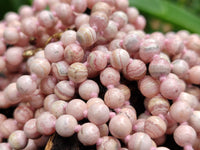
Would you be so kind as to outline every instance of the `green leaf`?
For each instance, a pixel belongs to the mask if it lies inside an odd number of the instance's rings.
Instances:
[[[195,15],[187,11],[183,8],[176,5],[171,2],[164,0],[129,0],[130,6],[133,6],[137,8],[141,11],[148,14],[163,20],[169,22],[182,28],[183,29],[189,30],[189,31],[200,34],[200,18]]]

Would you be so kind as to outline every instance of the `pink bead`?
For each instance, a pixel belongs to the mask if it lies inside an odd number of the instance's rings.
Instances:
[[[24,5],[20,7],[19,10],[19,14],[22,19],[24,18],[33,16],[34,13],[32,8],[31,7],[27,5]]]
[[[55,87],[54,90],[54,94],[55,92],[56,96],[63,100],[69,101],[67,100],[69,100],[73,97],[75,93],[75,89],[74,84],[69,81],[64,80],[59,82],[58,82]]]
[[[47,96],[46,96],[44,100],[44,109],[47,111],[49,111],[51,106],[54,101],[58,100],[58,98],[55,94],[51,94]]]
[[[26,17],[28,18],[24,18],[22,21],[21,29],[23,32],[25,34],[30,37],[35,36],[37,34],[38,28],[38,23],[36,18],[34,17]]]
[[[166,39],[165,46],[164,45],[165,50],[167,53],[167,54],[171,55],[175,55],[182,52],[184,48],[184,44],[182,40],[178,36],[174,36],[170,38],[168,38]]]
[[[89,24],[89,17],[90,19],[89,15],[85,14],[78,14],[76,18],[75,19],[75,25],[76,29],[78,29],[84,24]]]
[[[9,143],[2,143],[4,142],[0,143],[0,149],[3,150],[12,150]]]
[[[200,89],[196,86],[195,86],[189,85],[191,86],[187,86],[186,91],[186,92],[195,96],[199,99],[200,97]]]
[[[100,1],[98,0],[87,0],[87,4],[89,9],[93,9],[91,8],[98,2]]]
[[[28,143],[28,140],[24,132],[25,131],[20,130],[16,130],[18,131],[15,131],[9,136],[8,141],[10,145],[13,149],[21,149],[25,148]]]
[[[4,93],[3,91],[5,97],[9,102],[11,104],[16,104],[20,102],[21,100],[21,98],[16,86],[16,83],[11,83],[4,89]]]
[[[19,123],[25,124],[29,119],[33,118],[33,112],[30,107],[29,107],[26,105],[21,105],[17,107],[14,112],[14,116],[15,120]]]
[[[34,117],[37,118],[44,112],[46,112],[46,110],[42,107],[40,108],[38,108],[35,112]]]
[[[121,27],[120,31],[127,33],[134,31],[135,29],[134,25],[127,23],[129,24],[126,24],[122,29]]]
[[[83,119],[85,117],[84,113],[87,109],[87,106],[85,102],[80,99],[75,99],[71,100],[67,105],[65,110],[67,115],[68,114],[74,116],[78,121]]]
[[[98,2],[93,6],[91,11],[92,13],[95,12],[100,11],[106,13],[107,16],[110,16],[112,12],[112,10],[109,4],[108,4],[104,2],[100,1]]]
[[[167,127],[166,123],[161,118],[157,116],[152,116],[148,118],[147,119],[145,122],[144,128],[144,132],[148,134],[151,138],[157,138],[163,136],[165,134]]]
[[[114,21],[110,20],[109,20],[108,24],[104,31],[103,32],[103,37],[107,39],[107,40],[111,40],[114,39],[118,32],[118,29],[117,25]]]
[[[155,55],[160,53],[160,47],[156,41],[157,40],[151,39],[147,39],[143,41],[140,46],[139,55],[142,60],[147,63],[152,61],[154,55]]]
[[[37,146],[34,142],[34,140],[30,139],[28,139],[28,143],[24,149],[22,150],[31,150],[29,149],[33,150],[37,150]]]
[[[72,136],[75,132],[75,129],[78,124],[77,120],[71,115],[63,115],[59,117],[56,121],[56,126],[55,124],[56,131],[60,136],[64,137],[68,137]]]
[[[172,62],[173,67],[172,68],[172,72],[179,76],[181,78],[182,78],[188,73],[189,67],[188,63],[184,60],[180,59],[177,59]]]
[[[8,118],[3,114],[0,113],[0,126],[2,122]]]
[[[156,96],[152,98],[151,98],[148,103],[148,109],[152,115],[156,116],[161,115],[166,115],[168,113],[170,106],[169,102],[166,98],[165,100],[162,96]]]
[[[99,150],[119,150],[121,147],[121,145],[118,139],[111,136],[105,136],[101,138],[101,140],[100,144],[97,144],[96,149]]]
[[[107,58],[105,53],[100,51],[96,51],[98,50],[91,52],[87,58],[87,61],[91,68],[96,71],[100,71],[104,69],[107,65]]]
[[[1,133],[3,138],[8,138],[11,133],[17,130],[18,130],[17,121],[13,119],[6,119],[8,120],[4,120],[0,125],[0,133]]]
[[[157,146],[164,145],[165,141],[166,143],[166,137],[167,139],[166,135],[164,135],[158,138],[155,138],[153,141],[155,142]]]
[[[133,130],[136,132],[144,132],[144,127],[146,119],[137,119],[134,125],[133,126]]]
[[[31,119],[27,121],[24,125],[23,129],[25,134],[27,138],[31,139],[35,139],[40,137],[42,135],[37,131],[36,120],[38,119],[33,118],[35,119]]]
[[[52,63],[52,73],[57,80],[64,80],[68,79],[68,69],[69,65],[64,61],[60,61],[56,63]]]
[[[134,123],[135,124],[137,118],[136,114],[136,110],[133,108],[134,109],[128,108],[124,108],[120,109],[120,111],[118,113],[118,114],[123,115],[129,118],[133,126]]]
[[[156,150],[171,150],[165,147],[157,147]]]
[[[109,51],[112,51],[119,48],[123,48],[121,46],[121,40],[119,39],[116,39],[112,40],[109,44],[109,48],[108,46]]]
[[[47,45],[44,50],[45,56],[50,62],[57,62],[61,60],[62,60],[64,52],[64,48],[58,43],[51,43]]]
[[[137,132],[130,136],[130,138],[128,142],[128,149],[131,150],[137,150],[135,149],[140,150],[150,150],[152,146],[152,142],[151,139],[148,134],[141,132]]]
[[[175,100],[176,100],[182,91],[182,88],[180,87],[180,83],[178,79],[172,78],[167,78],[167,79],[162,82],[161,81],[160,87],[160,91],[161,95],[168,99]]]
[[[79,29],[78,29],[76,37],[78,42],[80,43],[80,45],[84,47],[88,47],[94,44],[95,43],[97,38],[95,30],[91,27],[82,25]]]
[[[196,66],[192,66],[194,67],[190,68],[189,73],[189,79],[191,83],[196,84],[200,84],[199,74],[200,72],[200,66],[198,65]]]
[[[137,80],[141,79],[145,76],[147,68],[146,67],[145,63],[142,61],[138,59],[130,59],[132,60],[128,62],[130,63],[124,68],[123,69],[123,73],[126,79],[127,78],[129,80]]]
[[[51,70],[51,68],[50,64],[47,59],[41,58],[34,58],[31,64],[30,65],[30,72],[35,74],[40,78],[44,78],[48,76]]]
[[[87,80],[82,83],[80,85],[78,89],[79,95],[80,95],[82,99],[87,100],[88,100],[93,97],[98,97],[99,91],[99,87],[97,83],[92,80]]]
[[[181,123],[187,121],[188,121],[192,114],[192,110],[193,111],[189,104],[187,102],[181,101],[176,101],[178,102],[174,102],[171,106],[169,111],[170,113],[170,115],[176,122]]]
[[[114,109],[117,108],[121,108],[119,107],[123,106],[124,102],[125,102],[125,98],[123,94],[119,89],[115,88],[110,88],[112,89],[108,89],[104,96],[104,100],[106,105],[110,108]]]
[[[50,113],[52,114],[57,118],[62,115],[65,114],[65,108],[67,104],[65,101],[61,100],[56,100],[58,101],[53,102],[50,109]]]
[[[87,8],[87,0],[71,0],[71,6],[75,12],[80,13],[86,12],[85,11]]]
[[[198,60],[198,56],[197,53],[191,50],[187,50],[181,55],[181,59],[185,60],[191,68],[193,66],[196,65],[197,65]]]
[[[133,7],[129,7],[129,9],[128,7],[126,11],[128,18],[128,22],[132,24],[135,22],[139,14],[139,12],[137,8]]]
[[[1,110],[3,107],[4,109],[10,107],[11,105],[9,101],[9,99],[8,101],[6,97],[5,97],[3,92],[0,92],[0,106]]]
[[[159,79],[160,77],[167,76],[171,71],[171,67],[170,63],[166,60],[162,58],[158,57],[154,58],[150,63],[149,68],[150,75],[154,78],[155,78]]]
[[[97,98],[90,98],[87,102],[87,108],[90,109],[88,108],[94,104],[98,103],[99,104],[104,104],[104,102],[101,98],[95,97]]]
[[[194,128],[197,133],[199,133],[200,131],[200,123],[199,125],[200,117],[200,111],[193,111],[193,112],[189,120],[188,121],[189,125]]]
[[[84,55],[84,51],[82,47],[77,44],[73,43],[69,44],[68,44],[65,49],[64,51],[64,55],[65,61],[69,64],[71,64],[77,62],[81,62],[83,59]]]
[[[23,95],[27,95],[31,94],[35,91],[37,87],[37,83],[31,78],[32,77],[28,75],[24,75],[19,78],[17,80],[16,84],[18,92]]]
[[[63,32],[61,36],[61,39],[60,40],[65,47],[70,44],[75,42],[76,40],[76,32],[73,30],[68,30],[64,32]]]
[[[132,125],[130,120],[126,116],[122,115],[119,115],[121,114],[115,116],[110,120],[109,125],[109,129],[111,134],[115,137],[120,139],[124,139],[125,137],[131,133],[132,129]]]
[[[159,45],[161,50],[163,50],[165,42],[165,37],[163,33],[159,32],[155,32],[151,34],[150,37],[152,39],[156,40],[156,41]]]
[[[39,138],[34,140],[34,143],[39,147],[44,147],[47,143],[49,139],[49,136],[44,135]]]
[[[68,76],[70,80],[76,83],[80,83],[86,80],[88,75],[87,67],[82,63],[77,62],[72,64],[71,64],[68,69]]]
[[[199,53],[199,49],[200,51],[199,47],[200,37],[198,35],[192,34],[189,36],[188,37],[186,40],[186,45],[188,49],[191,49],[198,53]]]
[[[33,3],[33,7],[36,11],[40,11],[45,9],[47,5],[47,1],[45,0],[34,0]]]
[[[174,132],[174,139],[176,143],[180,146],[184,147],[188,145],[193,145],[195,141],[195,140],[197,137],[195,130],[190,126],[188,125],[181,125],[179,126],[178,126]]]
[[[9,44],[16,44],[18,42],[19,38],[19,34],[17,30],[17,29],[10,27],[6,27],[8,28],[5,28],[3,36],[6,43]]]
[[[100,137],[107,136],[108,136],[109,132],[108,125],[107,124],[103,124],[98,126],[100,133]]]
[[[111,15],[110,19],[117,23],[118,27],[118,29],[122,28],[124,25],[128,23],[128,18],[126,14],[122,11],[116,11]]]
[[[36,123],[37,128],[38,132],[44,135],[50,135],[55,132],[55,127],[56,117],[48,112],[45,112],[43,113],[37,118]]]
[[[88,145],[92,145],[96,144],[100,136],[100,133],[98,128],[95,124],[91,123],[86,123],[81,126],[81,130],[78,133],[78,138],[81,143],[86,146]]]
[[[129,101],[131,94],[131,92],[129,88],[127,88],[129,87],[124,84],[120,84],[116,87],[121,90],[121,91],[124,95],[125,99],[125,101]]]
[[[52,12],[45,10],[44,10],[40,12],[38,16],[38,20],[40,24],[41,25],[45,27],[46,28],[50,28],[54,27],[56,23],[56,19],[53,15]]]
[[[135,28],[139,30],[144,30],[144,29],[146,25],[146,18],[145,20],[144,16],[140,15],[136,18],[136,20],[134,24]]]
[[[13,21],[19,20],[19,15],[15,12],[8,12],[4,15],[6,16],[4,17],[6,22],[9,23]]]
[[[46,95],[53,94],[54,90],[54,88],[56,85],[57,81],[55,77],[51,76],[47,76],[47,77],[42,79],[40,83],[40,89],[42,92],[43,93]]]
[[[109,120],[110,114],[109,108],[104,104],[101,104],[97,103],[92,105],[88,108],[88,114],[87,112],[88,119],[90,122],[95,124],[96,125],[101,125],[105,123]]]
[[[117,10],[121,10],[125,12],[129,5],[129,1],[127,0],[116,0],[115,5]]]
[[[108,18],[107,14],[101,11],[95,11],[97,12],[93,12],[90,17],[89,22],[90,25],[94,30],[99,32],[102,31],[107,27],[109,19]]]
[[[23,59],[22,55],[23,49],[20,47],[12,47],[8,48],[5,54],[6,57],[6,61],[11,65],[15,65],[13,66],[20,65],[22,63]]]

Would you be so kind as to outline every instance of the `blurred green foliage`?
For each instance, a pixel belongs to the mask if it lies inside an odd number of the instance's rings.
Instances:
[[[192,32],[195,32],[200,34],[200,0],[129,0],[130,4],[133,6],[137,7],[147,20],[147,24],[146,31],[148,32],[159,31],[164,32],[181,30],[182,29],[186,29]],[[2,20],[6,12],[10,11],[14,11],[17,12],[20,7],[21,6],[25,4],[25,5],[29,5],[31,4],[33,0],[0,0],[0,19]],[[162,14],[162,13],[158,11],[164,11],[162,10],[167,10],[166,12]]]

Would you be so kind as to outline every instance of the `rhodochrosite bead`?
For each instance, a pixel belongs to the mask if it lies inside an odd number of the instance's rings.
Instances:
[[[88,47],[92,45],[96,42],[97,36],[96,38],[96,33],[94,29],[86,25],[82,25],[78,30],[76,36],[77,40],[80,44],[80,45],[84,47]]]
[[[60,80],[64,80],[68,79],[68,69],[69,65],[64,61],[60,61],[56,63],[52,63],[52,73],[56,78],[56,79]]]
[[[64,32],[63,32],[61,36],[61,39],[60,40],[65,47],[70,44],[74,43],[76,40],[76,32],[73,30],[68,30]]]
[[[94,98],[90,98],[87,102],[87,108],[88,108],[94,104],[96,104],[94,103],[104,104],[104,101],[100,98],[96,97]]]
[[[9,44],[16,44],[18,42],[19,38],[19,34],[16,28],[10,27],[6,27],[8,28],[5,28],[3,35],[3,37],[6,43]]]
[[[122,28],[124,25],[128,23],[128,18],[126,14],[122,11],[116,11],[111,15],[110,19],[117,23],[118,29]]]
[[[126,101],[129,101],[131,94],[131,92],[129,88],[127,88],[129,87],[124,84],[120,84],[116,86],[117,88],[121,90],[121,91],[124,95]]]
[[[172,72],[179,76],[180,78],[184,78],[184,76],[186,76],[188,72],[189,68],[189,67],[188,63],[184,60],[180,59],[177,59],[172,62],[173,67],[172,68]]]
[[[7,49],[5,53],[6,59],[6,60],[10,65],[14,65],[16,68],[16,66],[21,64],[23,60],[22,54],[23,50],[23,48],[19,47],[11,47]]]
[[[62,115],[65,114],[65,108],[67,104],[65,101],[61,100],[56,100],[58,101],[53,102],[50,109],[50,112],[57,118]]]
[[[98,143],[96,147],[97,149],[98,150],[106,150],[104,149],[109,150],[117,150],[121,148],[121,145],[118,139],[111,136],[103,136],[102,138],[101,136],[101,141],[99,145]]]
[[[200,84],[199,74],[200,72],[200,65],[196,65],[198,66],[192,66],[194,67],[190,68],[189,73],[189,79],[191,83],[196,84]]]
[[[80,13],[82,13],[86,10],[87,6],[87,0],[71,0],[71,6],[75,12]]]
[[[200,111],[193,111],[192,116],[191,114],[189,121],[188,119],[189,126],[190,124],[192,128],[193,127],[198,134],[200,131],[200,123],[199,125],[200,117]]]
[[[89,17],[90,19],[89,15],[85,14],[78,14],[76,18],[75,19],[75,25],[76,29],[78,29],[84,24],[89,24]]]
[[[44,10],[40,12],[38,16],[38,20],[40,24],[41,25],[45,27],[46,28],[50,28],[54,27],[54,26],[56,23],[56,19],[51,11],[45,10]]]

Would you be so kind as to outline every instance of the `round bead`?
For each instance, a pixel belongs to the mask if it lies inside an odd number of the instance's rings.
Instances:
[[[74,9],[72,10],[78,13],[82,13],[86,11],[85,10],[87,9],[87,0],[71,0],[71,7]]]
[[[25,134],[27,138],[31,139],[35,139],[40,137],[42,135],[37,131],[36,120],[38,119],[31,119],[27,121],[24,125],[23,129]]]
[[[84,24],[89,24],[89,17],[90,19],[89,15],[85,14],[78,14],[76,18],[75,19],[75,25],[76,29],[78,29]]]
[[[104,104],[104,101],[100,98],[96,97],[94,98],[90,98],[87,102],[87,108],[88,108],[94,104],[99,103],[100,104]]]
[[[147,119],[145,122],[144,128],[144,132],[148,134],[151,138],[157,138],[163,136],[165,134],[167,127],[166,123],[159,117],[157,116],[152,116],[148,118]]]
[[[29,37],[33,37],[37,34],[38,28],[38,22],[36,18],[34,17],[26,17],[28,18],[24,18],[22,21],[21,28],[24,34],[25,34]]]
[[[181,55],[181,59],[185,60],[188,64],[190,67],[191,67],[197,64],[198,60],[198,56],[197,53],[191,50],[185,50],[183,54]]]
[[[60,99],[68,101],[69,100],[73,97],[75,93],[75,89],[74,84],[69,81],[64,80],[59,82],[58,82],[55,87],[54,90],[54,92],[59,99],[60,97]]]
[[[78,124],[76,119],[71,115],[64,115],[60,116],[56,121],[56,123],[55,127],[56,131],[60,136],[65,137],[69,137],[73,135],[75,131],[75,128]]]
[[[80,83],[86,80],[88,75],[87,67],[82,63],[77,62],[72,64],[71,64],[68,69],[68,76],[70,80],[76,83]]]
[[[121,108],[119,112],[118,113],[118,114],[123,115],[127,117],[128,117],[132,124],[132,125],[135,124],[136,120],[137,120],[136,111],[134,108],[128,108],[124,107],[126,108]]]
[[[103,124],[98,126],[100,133],[100,137],[107,136],[108,136],[109,132],[108,125],[107,124]]]
[[[105,136],[101,138],[101,140],[100,144],[97,144],[96,149],[99,150],[119,150],[121,147],[121,145],[118,139],[111,136]]]
[[[12,65],[16,66],[21,64],[23,60],[22,54],[23,50],[21,47],[11,47],[7,49],[5,53],[6,59],[7,62],[11,65]]]
[[[28,140],[24,132],[25,131],[18,130],[16,131],[15,131],[9,136],[8,141],[10,145],[13,149],[21,149],[25,148],[28,143]]]
[[[124,25],[128,23],[128,18],[126,14],[122,11],[116,11],[111,15],[110,19],[117,23],[118,27],[118,29],[122,28]]]
[[[116,86],[119,90],[120,88],[120,90],[123,94],[125,98],[125,101],[129,101],[129,100],[131,96],[131,92],[129,88],[127,88],[129,87],[124,84],[120,84]]]
[[[53,12],[46,10],[44,10],[40,12],[38,16],[38,20],[40,24],[41,25],[45,27],[46,28],[50,28],[54,27],[56,23],[56,19],[52,13]]]
[[[131,133],[132,129],[132,124],[130,120],[128,119],[129,118],[123,115],[117,115],[115,116],[110,120],[109,125],[109,129],[111,134],[115,137],[120,139],[124,139],[125,137]]]
[[[112,89],[108,89],[105,94],[104,97],[104,101],[106,105],[110,108],[114,109],[117,108],[121,108],[119,107],[123,106],[124,102],[125,102],[125,98],[122,92],[117,88],[110,88]]]
[[[196,66],[192,66],[194,67],[190,68],[189,73],[189,79],[191,83],[196,84],[200,84],[200,80],[199,76],[200,72],[200,65]]]
[[[98,127],[92,123],[86,123],[81,126],[81,129],[78,133],[78,138],[81,143],[86,146],[88,145],[92,145],[96,144],[96,143],[98,140],[100,136],[100,133]]]
[[[0,145],[0,149],[3,150],[12,150],[9,143],[5,143],[1,142]]]
[[[110,6],[108,6],[110,5],[104,2],[98,1],[100,2],[95,3],[95,5],[93,6],[91,11],[93,12],[91,13],[99,11],[103,12],[107,14],[107,16],[110,16],[112,12],[112,10]]]
[[[188,119],[189,126],[190,124],[192,128],[193,127],[198,134],[200,131],[200,123],[199,125],[200,119],[200,111],[193,111],[193,112],[189,120]]]
[[[47,95],[52,94],[53,94],[54,90],[54,88],[56,85],[57,81],[55,77],[51,76],[47,76],[47,77],[42,79],[40,83],[40,89],[42,92],[43,93]]]
[[[8,138],[10,134],[17,130],[18,130],[17,121],[13,119],[7,119],[3,121],[0,125],[0,133],[1,133],[3,138]]]
[[[73,30],[68,30],[64,32],[63,32],[61,36],[60,40],[65,47],[70,44],[74,43],[76,40],[76,32]]]
[[[58,100],[58,98],[55,94],[51,94],[47,96],[46,96],[44,100],[44,104],[43,105],[45,110],[48,111],[49,111],[51,106],[53,102]]]
[[[18,42],[19,38],[19,34],[17,30],[18,29],[16,29],[12,27],[8,27],[4,29],[3,37],[6,43],[9,44],[16,44]]]
[[[133,7],[129,7],[129,9],[128,7],[126,11],[128,18],[128,22],[132,24],[135,23],[136,20],[139,14],[139,12],[137,8]]]
[[[56,78],[56,79],[60,80],[64,80],[68,79],[68,69],[69,65],[64,61],[60,61],[56,63],[52,63],[52,73]]]
[[[53,102],[50,109],[50,112],[57,118],[62,115],[65,114],[65,108],[67,104],[65,101],[61,100],[56,100],[58,101]]]
[[[188,63],[184,60],[180,59],[177,59],[172,62],[173,67],[172,68],[172,72],[179,76],[180,78],[184,78],[184,76],[188,73],[189,67]]]
[[[96,42],[97,36],[96,38],[96,33],[94,29],[88,26],[84,26],[84,25],[80,27],[77,32],[76,36],[77,40],[81,45],[81,46],[86,47],[88,47],[92,45]]]

